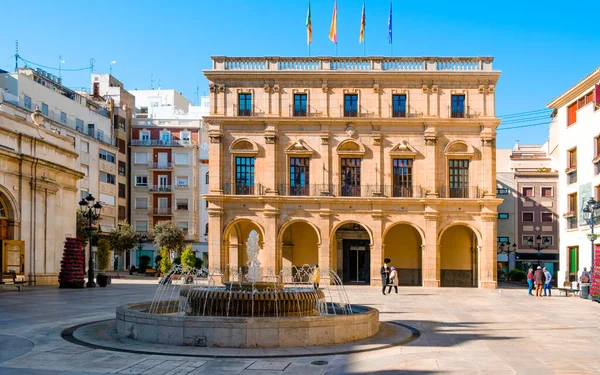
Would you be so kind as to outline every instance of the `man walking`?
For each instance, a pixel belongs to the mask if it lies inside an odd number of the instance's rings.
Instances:
[[[546,295],[551,296],[551,284],[552,276],[546,268],[545,267],[543,268],[545,280],[543,291],[543,295],[546,296]]]
[[[537,268],[535,272],[534,273],[534,280],[536,288],[536,296],[539,296],[538,297],[542,296],[543,287],[545,283],[545,277],[544,273],[541,268],[541,266],[537,266]]]
[[[389,280],[389,276],[390,270],[388,266],[389,261],[391,260],[387,258],[384,259],[384,264],[381,268],[380,271],[382,282],[382,294],[385,295],[386,293],[385,294],[386,285],[388,284]]]

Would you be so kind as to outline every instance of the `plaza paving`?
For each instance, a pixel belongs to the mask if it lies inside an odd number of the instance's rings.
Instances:
[[[273,358],[220,358],[167,355],[154,355],[107,350],[74,344],[63,339],[60,334],[64,329],[81,324],[114,318],[115,308],[123,304],[151,300],[157,287],[148,280],[121,279],[106,288],[71,290],[46,287],[26,288],[21,292],[7,290],[0,293],[0,374],[223,374],[437,374],[600,374],[600,304],[578,298],[554,296],[550,298],[529,297],[524,289],[504,288],[498,290],[411,288],[401,287],[398,294],[382,296],[379,287],[347,286],[350,302],[368,305],[380,309],[380,321],[401,323],[419,329],[421,336],[408,344],[352,354]],[[203,348],[185,348],[187,353],[196,351],[201,356]],[[145,350],[144,344],[139,344],[140,352]]]

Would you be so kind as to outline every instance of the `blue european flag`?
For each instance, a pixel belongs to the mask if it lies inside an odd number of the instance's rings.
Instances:
[[[389,43],[392,44],[392,1],[390,1],[390,7],[388,23],[388,33]]]

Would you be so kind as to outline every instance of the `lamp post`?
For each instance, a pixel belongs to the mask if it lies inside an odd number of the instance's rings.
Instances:
[[[512,246],[508,243],[501,242],[499,246],[499,252],[502,253],[506,253],[507,255],[507,281],[511,280],[510,279],[510,254],[511,252],[516,253],[516,249],[517,247],[516,243],[513,243]]]
[[[600,203],[591,197],[590,197],[586,204],[582,209],[585,222],[589,225],[591,233],[588,237],[591,242],[591,263],[592,273],[593,275],[595,250],[594,241],[596,240],[596,236],[594,233],[594,228],[596,224],[600,223]]]
[[[541,250],[546,249],[550,246],[550,242],[548,237],[544,240],[544,244],[542,246],[542,239],[541,235],[537,235],[535,239],[535,247],[534,244],[533,238],[528,239],[528,244],[531,249],[536,249],[537,251],[538,262],[538,266],[541,266],[540,258],[541,256]]]
[[[87,287],[95,287],[93,266],[92,249],[92,234],[95,230],[94,226],[94,222],[98,221],[100,217],[100,213],[102,206],[99,202],[95,202],[95,198],[90,194],[89,194],[79,202],[80,207],[82,214],[87,220],[87,224],[86,231],[88,235],[89,247],[88,276],[88,280],[86,284]]]
[[[143,243],[147,241],[147,236],[145,235],[141,235],[143,236],[138,237],[138,243],[139,245],[137,250],[138,250],[137,258],[136,260],[137,266],[139,269],[140,263],[139,265],[140,260],[141,252],[143,249]]]

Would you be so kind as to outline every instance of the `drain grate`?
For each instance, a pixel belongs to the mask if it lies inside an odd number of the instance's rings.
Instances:
[[[328,361],[320,360],[315,361],[311,362],[312,365],[319,365],[319,366],[323,365],[327,365],[328,363]]]

